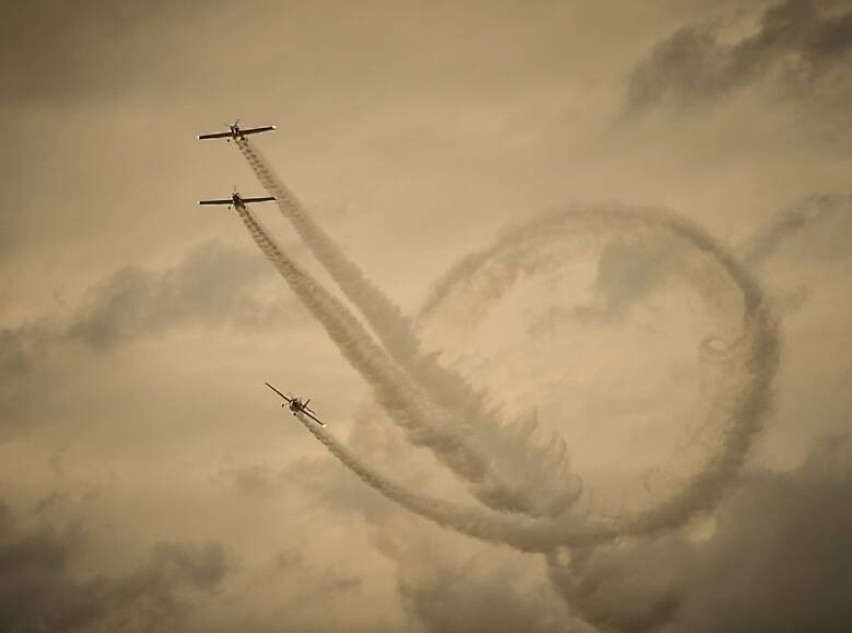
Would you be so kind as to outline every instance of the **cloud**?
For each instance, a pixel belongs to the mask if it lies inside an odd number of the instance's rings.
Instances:
[[[78,304],[65,313],[41,318],[0,330],[0,368],[25,369],[46,345],[61,342],[76,341],[101,350],[130,340],[163,334],[177,327],[234,328],[245,330],[263,331],[280,325],[300,312],[293,302],[280,298],[269,299],[263,286],[275,278],[267,263],[250,251],[244,251],[216,240],[198,245],[184,260],[173,266],[158,270],[132,265],[121,268],[92,285]]]
[[[542,579],[539,561],[517,555],[507,550],[479,546],[450,539],[444,534],[425,529],[408,518],[398,516],[382,523],[381,533],[376,535],[374,541],[379,550],[393,562],[397,570],[397,587],[407,612],[415,618],[426,631],[438,633],[495,633],[523,631],[533,633],[565,633],[579,630],[565,608]]]
[[[678,264],[684,263],[660,245],[641,243],[623,243],[619,242],[607,246],[601,255],[593,288],[592,304],[574,309],[573,315],[582,321],[606,323],[623,320],[634,306],[647,298],[664,284]]]
[[[590,324],[620,324],[631,315],[633,311],[662,289],[684,262],[671,252],[654,245],[638,243],[615,243],[607,246],[601,255],[593,285],[591,301],[570,311],[551,311],[533,325],[533,329],[551,327],[557,322],[571,318]],[[821,193],[808,196],[772,215],[768,222],[756,228],[735,250],[743,264],[762,273],[784,245],[803,236],[808,229],[852,211],[852,195]],[[800,288],[792,295],[785,295],[783,303],[794,307],[805,300],[806,292]]]
[[[137,569],[123,576],[98,576],[82,580],[76,577],[71,563],[80,539],[74,530],[63,532],[52,529],[25,531],[16,528],[8,507],[0,500],[0,630],[53,632],[104,630],[127,630],[134,631],[167,630],[181,622],[192,608],[186,597],[187,590],[203,593],[214,592],[228,573],[227,557],[221,545],[215,543],[161,542],[153,546],[148,561]]]
[[[601,629],[624,632],[667,631],[671,633],[792,631],[815,630],[830,632],[847,630],[852,619],[848,594],[852,581],[852,553],[848,546],[848,536],[852,531],[852,441],[848,438],[825,438],[801,467],[784,473],[759,472],[748,476],[720,509],[714,534],[698,544],[680,536],[618,546],[578,555],[567,565],[551,564],[553,583],[577,614]]]
[[[653,52],[635,68],[630,80],[624,115],[637,115],[664,102],[678,109],[688,109],[700,104],[713,101],[775,74],[787,82],[813,82],[836,68],[842,69],[852,51],[852,12],[832,16],[821,15],[812,0],[788,0],[766,10],[755,33],[731,45],[720,43],[717,30],[707,27],[691,26],[682,28],[656,46]]]
[[[699,550],[698,576],[672,628],[676,631],[748,631],[817,630],[829,632],[846,630],[852,622],[852,606],[848,599],[852,578],[852,551],[847,545],[852,529],[852,442],[847,438],[826,438],[800,469],[784,475],[763,474],[746,483],[719,518],[718,533]]]
[[[215,242],[209,242],[198,247],[176,266],[159,271],[130,266],[120,269],[90,289],[84,302],[76,311],[66,329],[66,336],[96,347],[109,347],[123,340],[159,334],[173,328],[188,325],[214,327],[235,326],[242,329],[257,330],[280,324],[285,311],[281,301],[271,303],[257,295],[258,287],[272,275],[267,263],[252,254]]]
[[[116,40],[146,24],[154,22],[169,5],[158,0],[150,3],[118,5],[107,0],[83,0],[72,5],[56,0],[35,0],[37,1],[8,6],[4,12],[4,35],[0,40],[0,53],[7,58],[13,54],[27,63],[5,64],[0,69],[0,78],[9,89],[0,102],[8,101],[14,94],[16,100],[24,99],[55,100],[66,93],[101,93],[114,89],[115,76],[119,75],[121,68],[135,60],[113,54]]]
[[[267,332],[298,321],[304,313],[300,305],[268,284],[276,278],[266,261],[255,254],[218,241],[211,241],[197,246],[182,260],[171,266],[160,269],[126,265],[92,285],[76,305],[59,309],[56,313],[0,329],[0,420],[7,426],[22,418],[36,401],[33,373],[44,367],[53,356],[61,352],[76,353],[72,346],[81,344],[88,349],[107,351],[134,341],[165,336],[177,330],[213,331],[228,330],[249,333]]]
[[[814,194],[799,202],[791,208],[781,211],[772,218],[770,223],[756,232],[741,249],[742,257],[746,264],[759,267],[772,257],[785,242],[795,237],[814,224],[842,212],[849,214],[852,209],[852,195],[843,196],[834,194]]]

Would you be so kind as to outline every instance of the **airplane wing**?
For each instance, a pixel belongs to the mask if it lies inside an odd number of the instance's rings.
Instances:
[[[317,417],[313,413],[303,409],[302,413],[306,414],[305,415],[313,420],[321,426],[325,427],[328,426]]]
[[[281,392],[269,383],[265,382],[266,385],[280,396],[289,403],[290,402],[292,402],[292,399],[288,397]]]
[[[276,198],[269,196],[267,197],[242,198],[241,198],[244,203],[262,202],[275,200]]]
[[[231,131],[227,132],[213,133],[198,135],[198,140],[213,139],[224,138],[228,138],[232,136]]]
[[[230,199],[225,199],[205,200],[199,201],[199,205],[230,205],[234,203],[233,199],[229,198]]]
[[[277,128],[274,126],[263,126],[263,127],[244,129],[240,129],[240,134],[244,136],[247,135],[260,133],[274,130]]]

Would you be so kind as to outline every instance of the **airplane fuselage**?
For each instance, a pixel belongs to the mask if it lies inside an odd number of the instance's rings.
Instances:
[[[269,383],[264,383],[272,390],[276,392],[285,402],[281,404],[282,408],[287,407],[295,417],[300,414],[308,417],[321,426],[325,428],[326,424],[317,417],[316,412],[309,408],[310,398],[304,401],[299,398],[289,397]]]

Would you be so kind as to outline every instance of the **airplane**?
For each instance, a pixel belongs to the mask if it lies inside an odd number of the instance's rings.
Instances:
[[[229,208],[237,208],[245,210],[245,204],[259,202],[272,201],[276,199],[270,196],[264,197],[244,198],[237,192],[235,187],[235,190],[231,197],[227,199],[223,199],[203,200],[199,201],[199,205],[228,205]]]
[[[285,395],[280,391],[269,383],[265,382],[266,385],[284,399],[287,402],[280,405],[283,407],[287,406],[293,414],[302,413],[313,420],[321,426],[326,428],[326,424],[321,421],[316,415],[316,412],[309,408],[310,398],[303,403],[299,397],[291,398]]]
[[[230,131],[216,133],[202,134],[197,137],[199,140],[225,138],[229,140],[245,140],[245,136],[252,134],[256,134],[276,130],[276,126],[265,126],[256,128],[242,129],[239,126],[239,118],[233,125],[227,125]]]

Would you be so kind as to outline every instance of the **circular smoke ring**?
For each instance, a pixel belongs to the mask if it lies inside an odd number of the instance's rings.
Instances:
[[[576,517],[529,520],[487,511],[488,518],[448,507],[442,523],[452,522],[450,516],[468,515],[461,530],[470,533],[472,524],[491,523],[507,539],[523,549],[547,549],[560,545],[594,545],[621,536],[643,536],[678,527],[697,514],[711,510],[736,475],[761,427],[770,404],[772,383],[777,368],[778,340],[776,322],[759,284],[736,258],[702,229],[669,211],[606,206],[562,210],[511,230],[490,247],[467,257],[450,270],[436,285],[417,317],[422,324],[452,306],[454,298],[465,297],[465,313],[477,320],[519,280],[548,272],[576,254],[557,248],[569,237],[585,236],[600,240],[634,240],[657,242],[682,250],[683,269],[677,272],[712,305],[723,303],[717,295],[737,291],[741,312],[737,329],[727,338],[711,334],[698,344],[703,361],[724,362],[730,388],[719,390],[711,410],[725,412],[724,439],[713,454],[707,456],[703,467],[681,486],[680,490],[648,510],[598,523],[577,524]]]
[[[567,238],[628,243],[644,242],[662,245],[677,255],[677,274],[711,306],[730,317],[724,335],[705,338],[699,348],[703,359],[724,362],[727,377],[711,410],[722,428],[723,441],[705,460],[699,471],[685,481],[679,490],[648,510],[605,521],[583,520],[567,511],[554,518],[528,518],[513,513],[466,508],[412,492],[377,474],[333,438],[308,425],[309,430],[364,481],[403,506],[441,524],[479,538],[506,543],[529,551],[549,551],[558,546],[584,546],[604,543],[620,536],[644,536],[679,526],[699,512],[712,509],[730,482],[735,478],[769,408],[771,386],[777,366],[778,340],[775,322],[758,283],[733,255],[698,227],[672,213],[658,210],[602,206],[556,212],[511,231],[489,248],[466,258],[441,280],[419,314],[422,322],[451,304],[460,287],[470,315],[481,316],[516,280],[554,270],[566,255],[574,258],[578,254],[565,248]],[[351,347],[357,341],[339,328],[358,329],[351,316],[303,273],[274,243],[245,209],[241,215],[255,240],[291,285],[321,320],[346,356],[363,362],[365,353],[381,354],[361,337],[362,350]],[[247,147],[241,147],[266,186],[281,195],[271,173]],[[310,222],[292,197],[285,205],[294,224]],[[562,497],[570,503],[576,499],[576,494]]]

